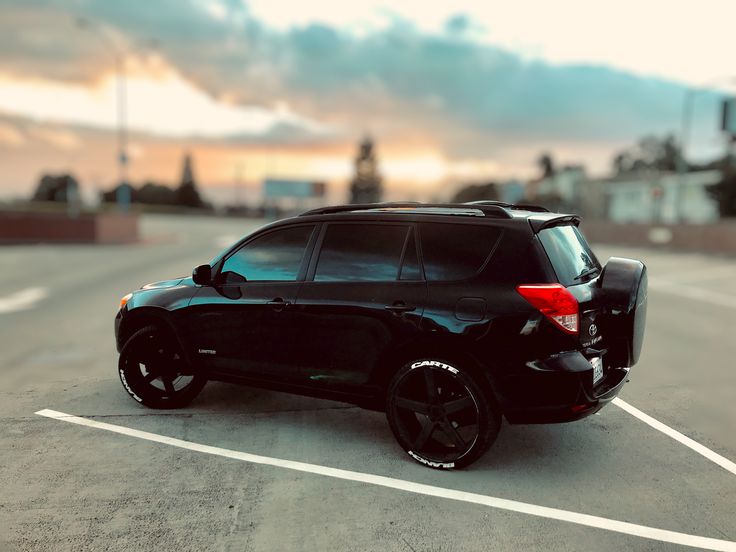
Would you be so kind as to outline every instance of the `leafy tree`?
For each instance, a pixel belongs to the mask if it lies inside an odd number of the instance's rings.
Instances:
[[[547,153],[543,153],[537,160],[537,164],[540,168],[542,172],[542,178],[547,178],[553,176],[556,172],[555,166],[551,154]]]
[[[491,200],[498,200],[499,198],[498,189],[496,184],[492,182],[482,184],[475,184],[466,186],[458,190],[451,200],[452,203],[465,203],[474,201]]]
[[[178,200],[176,191],[170,187],[152,182],[146,182],[143,186],[138,189],[136,195],[138,202],[146,204],[159,205],[176,205]]]
[[[673,135],[668,135],[662,138],[652,135],[641,138],[636,146],[617,152],[612,161],[612,166],[616,175],[623,175],[648,170],[669,171],[673,172],[677,170],[680,163],[684,163],[680,147]]]
[[[718,204],[719,212],[722,217],[736,217],[736,169],[733,164],[731,157],[727,155],[720,163],[723,176],[721,182],[708,187],[708,192]]]
[[[68,203],[78,197],[79,186],[77,181],[71,174],[53,175],[46,174],[42,176],[36,189],[30,201],[39,202],[59,202]]]

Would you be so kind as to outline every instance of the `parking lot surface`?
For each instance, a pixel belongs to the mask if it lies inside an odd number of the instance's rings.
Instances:
[[[425,494],[379,484],[316,473],[322,467],[444,489],[562,511],[663,530],[713,539],[712,548],[736,549],[736,474],[617,406],[611,404],[598,415],[570,424],[539,426],[503,426],[498,441],[482,459],[464,471],[432,471],[413,462],[394,441],[383,415],[344,404],[211,382],[189,408],[176,411],[149,411],[128,398],[117,379],[112,321],[120,297],[145,283],[185,274],[215,255],[223,246],[262,224],[257,221],[149,216],[143,219],[145,243],[128,246],[16,246],[0,250],[0,550],[592,550],[667,550],[688,548],[664,539],[631,534],[502,507]],[[736,260],[692,254],[593,246],[603,263],[610,255],[640,258],[648,265],[650,277],[648,324],[643,355],[621,397],[624,401],[727,461],[736,461],[736,340],[733,335],[736,300]],[[130,430],[128,434],[37,415],[43,408]],[[234,453],[229,457],[135,436],[135,430]],[[307,472],[270,463],[254,463],[237,452],[317,466]]]

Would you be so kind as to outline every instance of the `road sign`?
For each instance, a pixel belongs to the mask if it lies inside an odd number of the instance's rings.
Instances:
[[[319,198],[325,196],[326,187],[324,182],[309,181],[267,178],[264,182],[264,196],[268,199],[291,198]]]

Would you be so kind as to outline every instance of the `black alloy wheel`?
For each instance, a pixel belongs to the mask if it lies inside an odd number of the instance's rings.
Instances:
[[[128,339],[120,354],[119,361],[119,375],[124,388],[134,400],[151,408],[180,408],[191,402],[206,384],[206,378],[192,370],[185,360],[178,344],[174,338],[154,326],[148,326],[136,332]]]
[[[500,414],[497,407],[469,373],[442,361],[428,359],[410,363],[397,372],[389,387],[387,402],[387,415],[392,431],[400,444],[413,459],[429,467],[441,469],[461,468],[468,465],[480,457],[494,441],[500,428]]]

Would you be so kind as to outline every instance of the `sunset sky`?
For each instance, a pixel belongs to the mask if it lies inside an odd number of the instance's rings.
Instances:
[[[642,135],[680,132],[683,98],[688,87],[705,85],[733,91],[736,63],[730,40],[736,9],[734,1],[622,1],[603,3],[578,0],[551,2],[526,1],[364,2],[249,0],[177,0],[112,2],[108,0],[0,0],[0,197],[28,194],[43,172],[74,172],[88,192],[114,184],[116,103],[115,51],[124,52],[129,112],[131,181],[177,182],[184,151],[193,153],[197,180],[210,189],[232,185],[237,174],[254,189],[264,176],[308,178],[330,181],[334,196],[339,196],[350,177],[357,141],[367,133],[373,136],[390,199],[441,197],[459,183],[536,176],[535,158],[549,150],[560,163],[584,163],[592,174],[605,173],[616,150],[634,143]],[[696,98],[689,153],[701,159],[718,154],[723,144],[716,127],[718,94],[702,94]]]

